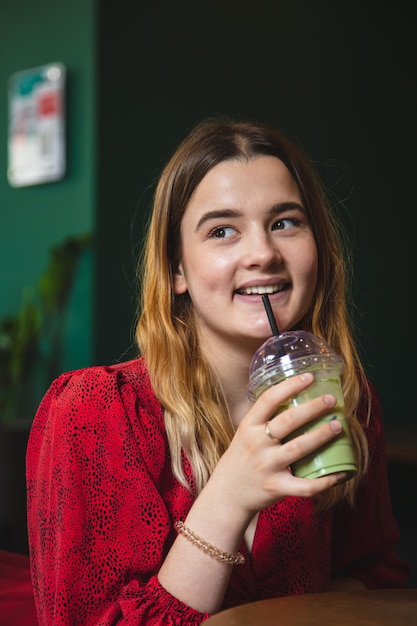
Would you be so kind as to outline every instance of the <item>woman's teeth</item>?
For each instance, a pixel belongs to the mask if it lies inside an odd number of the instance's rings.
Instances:
[[[270,294],[275,293],[284,289],[285,285],[268,285],[266,286],[255,286],[239,289],[238,292],[242,294],[253,295],[257,295]]]

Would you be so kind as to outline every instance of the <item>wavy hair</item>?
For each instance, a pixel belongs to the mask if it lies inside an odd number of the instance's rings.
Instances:
[[[197,493],[202,489],[220,458],[230,444],[234,431],[220,382],[200,350],[192,302],[187,294],[174,295],[173,276],[180,262],[181,246],[180,226],[186,207],[201,180],[215,165],[228,160],[249,160],[262,155],[277,157],[287,166],[298,186],[318,250],[318,279],[311,306],[297,327],[322,337],[345,361],[342,384],[359,472],[355,478],[320,496],[317,505],[319,509],[327,508],[345,497],[352,503],[356,485],[366,471],[368,459],[367,439],[357,416],[361,395],[366,395],[369,413],[370,394],[366,378],[353,337],[352,324],[348,314],[348,271],[349,263],[341,227],[332,210],[323,184],[311,160],[302,148],[280,131],[259,122],[233,120],[226,118],[210,118],[197,125],[181,143],[163,170],[156,188],[145,243],[138,267],[140,291],[136,339],[140,352],[145,358],[154,392],[164,408],[166,430],[170,448],[173,473],[182,484]],[[187,456],[193,470],[194,484],[188,485],[183,471],[182,452]]]

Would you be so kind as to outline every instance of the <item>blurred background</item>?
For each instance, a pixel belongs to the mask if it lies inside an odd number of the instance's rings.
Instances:
[[[134,355],[133,332],[137,292],[134,274],[155,182],[165,162],[184,135],[203,117],[219,114],[268,122],[286,131],[311,154],[330,189],[351,247],[354,273],[355,317],[360,348],[369,376],[378,389],[384,413],[393,506],[402,532],[400,551],[413,565],[412,581],[416,586],[417,548],[415,506],[417,463],[416,403],[412,394],[417,346],[412,323],[416,320],[414,234],[416,151],[416,53],[415,22],[409,3],[360,0],[300,0],[296,3],[277,0],[211,0],[210,4],[192,0],[173,3],[168,0],[71,1],[57,0],[0,0],[0,533],[0,549],[27,553],[24,462],[27,437],[36,407],[49,384],[59,372],[92,364],[113,363]],[[10,145],[19,150],[19,137],[13,136],[11,86],[16,73],[60,62],[65,70],[64,121],[65,174],[55,180],[21,185],[10,179]]]

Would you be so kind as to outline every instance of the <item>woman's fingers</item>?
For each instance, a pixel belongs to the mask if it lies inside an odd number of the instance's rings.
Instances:
[[[288,407],[277,415],[273,417],[267,422],[270,435],[280,440],[281,442],[291,435],[294,431],[301,429],[305,424],[307,428],[311,420],[326,414],[336,405],[336,398],[332,395],[324,395],[304,403]],[[316,434],[317,443],[324,443],[342,430],[342,425],[338,420],[333,420],[325,423],[325,428],[320,432]]]
[[[345,473],[341,472],[317,478],[298,478],[294,476],[289,472],[286,474],[283,472],[278,472],[270,476],[269,487],[270,493],[281,494],[275,500],[280,499],[286,496],[293,496],[305,498],[311,498],[333,487],[340,482],[343,482],[346,478]]]
[[[277,412],[279,407],[311,385],[314,380],[314,376],[310,373],[305,373],[301,375],[292,376],[275,385],[273,385],[264,391],[260,397],[256,401],[250,411],[250,418],[252,423],[263,423]]]

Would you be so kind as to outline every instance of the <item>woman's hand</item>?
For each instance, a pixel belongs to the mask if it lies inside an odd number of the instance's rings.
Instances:
[[[318,428],[303,434],[287,442],[283,442],[288,435],[311,420],[328,412],[337,403],[333,395],[325,395],[277,413],[278,408],[310,385],[314,379],[313,374],[307,373],[302,375],[291,377],[267,389],[258,399],[241,422],[230,446],[221,459],[210,480],[215,482],[221,476],[223,495],[228,504],[243,509],[250,517],[260,510],[287,496],[311,497],[337,484],[345,475],[339,474],[312,479],[298,478],[292,475],[289,466],[293,463],[337,436],[342,430],[342,424],[336,420],[327,422]],[[266,431],[267,424],[270,436]]]

